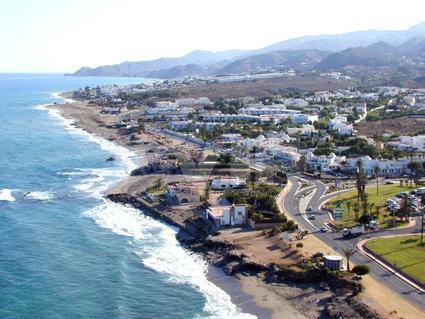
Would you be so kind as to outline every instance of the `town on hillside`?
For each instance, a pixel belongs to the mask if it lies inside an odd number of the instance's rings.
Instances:
[[[415,289],[408,301],[419,305],[425,286],[423,248],[423,236],[425,193],[425,90],[391,86],[338,88],[325,90],[291,89],[265,96],[261,94],[222,96],[227,92],[218,80],[186,79],[121,86],[111,85],[75,90],[71,95],[82,114],[76,124],[93,121],[91,128],[143,155],[144,162],[131,173],[131,177],[109,190],[109,199],[137,207],[180,228],[179,237],[182,243],[216,261],[225,247],[233,253],[220,261],[229,275],[244,269],[264,271],[265,264],[283,268],[296,267],[299,271],[324,270],[333,272],[356,295],[361,289],[363,276],[369,273],[376,278],[382,277],[393,292],[399,293],[408,287]],[[271,278],[280,278],[286,271],[276,270]],[[404,254],[391,254],[391,247],[402,249]],[[382,276],[396,273],[397,281]],[[335,290],[332,284],[327,283],[321,288]],[[326,77],[344,77],[339,74],[322,74]],[[209,242],[207,249],[195,245]],[[229,83],[246,80],[229,78]],[[239,253],[234,257],[235,247]],[[415,264],[416,258],[423,260]]]

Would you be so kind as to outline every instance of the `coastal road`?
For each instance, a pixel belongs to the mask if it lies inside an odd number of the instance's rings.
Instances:
[[[302,228],[307,230],[312,233],[310,236],[315,236],[327,245],[343,255],[342,250],[345,248],[356,248],[357,243],[363,239],[377,237],[419,232],[420,228],[418,223],[414,226],[409,228],[390,230],[377,233],[370,233],[356,238],[346,239],[338,232],[321,232],[318,228],[321,222],[326,220],[326,215],[316,214],[316,220],[307,220],[304,208],[311,205],[316,212],[319,206],[329,196],[325,196],[326,191],[326,187],[318,181],[313,183],[313,187],[307,187],[300,190],[301,184],[299,178],[292,175],[289,179],[290,188],[284,200],[283,205],[288,213],[298,224]],[[391,272],[358,251],[350,260],[356,264],[367,264],[371,270],[370,274],[374,279],[383,284],[398,294],[404,299],[418,308],[425,312],[425,294],[414,288]],[[317,190],[312,189],[317,187]]]

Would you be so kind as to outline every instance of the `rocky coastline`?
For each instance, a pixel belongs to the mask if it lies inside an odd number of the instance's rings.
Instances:
[[[128,194],[110,194],[105,197],[114,202],[129,205],[140,210],[143,214],[164,222],[173,227],[178,227],[178,232],[176,237],[183,247],[202,256],[208,263],[221,269],[226,275],[238,278],[242,276],[252,276],[258,278],[268,285],[289,284],[313,286],[320,290],[326,290],[331,293],[320,316],[326,318],[371,318],[381,319],[385,318],[362,302],[358,297],[363,288],[360,282],[337,275],[325,268],[318,266],[321,255],[312,258],[318,263],[307,270],[296,267],[281,267],[274,264],[263,264],[252,260],[241,251],[231,242],[211,238],[206,230],[201,228],[198,229],[183,227],[142,199]]]

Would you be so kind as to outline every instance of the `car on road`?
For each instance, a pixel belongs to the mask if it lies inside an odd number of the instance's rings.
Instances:
[[[310,211],[308,212],[312,211],[313,211],[313,210],[312,206],[308,206],[306,209],[306,211]]]
[[[313,220],[317,219],[316,218],[314,214],[311,215],[310,216],[309,214],[308,219]]]
[[[329,229],[325,226],[322,226],[320,229],[321,232],[327,232],[328,230]]]

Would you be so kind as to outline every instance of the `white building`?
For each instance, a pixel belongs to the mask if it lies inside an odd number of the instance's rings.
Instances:
[[[405,103],[409,106],[414,106],[416,102],[416,97],[411,95],[407,95],[409,96],[405,96],[403,100],[404,100]]]
[[[241,225],[245,223],[247,218],[247,209],[246,205],[229,205],[225,206],[213,206],[206,209],[206,216],[214,225],[219,226],[230,226]]]
[[[318,121],[318,115],[300,114],[294,114],[290,116],[292,125],[293,124],[302,124],[313,123],[317,121]]]
[[[287,98],[282,101],[284,105],[291,107],[298,107],[302,108],[310,106],[309,105],[309,104],[306,100],[298,98],[298,99],[291,98]]]
[[[407,150],[423,152],[425,151],[425,135],[419,135],[417,136],[401,136],[396,140],[389,142],[388,143],[389,146],[401,150]]]
[[[206,97],[201,97],[199,98],[186,98],[176,99],[176,104],[180,107],[197,106],[195,105],[206,106],[210,105],[213,103]]]
[[[337,169],[342,163],[346,161],[346,157],[344,156],[338,156],[333,153],[329,153],[331,154],[327,155],[315,156],[312,152],[308,152],[306,156],[307,160],[307,169],[313,171],[320,171],[324,172],[329,171],[333,171]]]
[[[351,136],[353,133],[353,125],[349,124],[347,124],[347,120],[346,117],[339,117],[339,116],[329,121],[329,129],[336,132],[337,135],[342,136]]]
[[[241,188],[245,186],[246,185],[246,181],[236,176],[237,177],[222,177],[214,178],[212,181],[211,185],[212,189],[216,190],[225,189],[230,189]]]
[[[172,121],[168,123],[168,128],[172,129],[173,130],[178,130],[176,131],[187,129],[191,124],[192,126],[192,121],[190,120],[186,120],[188,121]]]
[[[410,173],[408,166],[411,162],[410,158],[404,158],[391,160],[385,159],[373,159],[368,156],[366,156],[359,158],[351,158],[347,159],[346,164],[346,169],[355,172],[357,168],[357,163],[360,158],[362,162],[363,169],[366,175],[371,176],[375,176],[375,168],[378,167],[378,175],[383,176],[398,177]],[[418,158],[413,161],[419,161],[424,162],[425,160],[424,158]]]
[[[275,159],[283,161],[285,165],[289,166],[293,166],[298,162],[300,158],[300,154],[298,153],[298,149],[294,147],[272,144],[274,145],[269,145],[265,146],[265,152]]]
[[[287,130],[287,134],[291,136],[296,135],[312,136],[318,134],[318,132],[314,127],[314,126],[309,124],[305,124],[300,128],[296,127],[294,128],[288,127]]]

